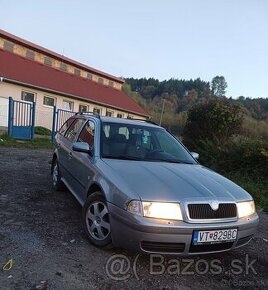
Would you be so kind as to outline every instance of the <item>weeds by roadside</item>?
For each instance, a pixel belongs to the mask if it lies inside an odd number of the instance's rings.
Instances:
[[[53,147],[53,145],[50,138],[36,138],[32,140],[26,141],[28,140],[16,140],[12,138],[6,134],[5,134],[0,137],[0,146],[10,147],[14,147],[33,148],[41,148],[52,149]]]

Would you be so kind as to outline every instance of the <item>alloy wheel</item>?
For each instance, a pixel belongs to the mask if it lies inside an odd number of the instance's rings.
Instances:
[[[107,207],[104,203],[100,201],[96,201],[91,204],[88,209],[86,215],[86,223],[88,231],[93,238],[97,240],[103,240],[109,236],[110,232],[110,227],[108,211]]]

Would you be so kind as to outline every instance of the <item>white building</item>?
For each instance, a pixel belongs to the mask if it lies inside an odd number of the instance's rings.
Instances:
[[[137,118],[144,119],[148,117],[148,113],[122,91],[123,80],[70,59],[32,43],[0,30],[0,126],[7,126],[8,97],[11,96],[14,100],[36,101],[36,114],[35,125],[52,129],[52,114],[54,105],[58,108],[73,111],[96,111],[101,115],[105,115],[123,118]]]

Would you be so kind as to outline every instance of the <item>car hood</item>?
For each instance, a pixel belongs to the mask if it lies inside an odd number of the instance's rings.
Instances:
[[[167,201],[171,202],[199,200],[239,201],[252,199],[251,195],[234,183],[226,178],[211,170],[198,164],[183,164],[163,162],[155,162],[135,161],[107,159],[102,160],[109,166],[112,171],[112,175],[116,174],[116,178],[112,181],[120,190],[120,187],[127,188],[134,194],[138,194],[141,200],[156,201]]]

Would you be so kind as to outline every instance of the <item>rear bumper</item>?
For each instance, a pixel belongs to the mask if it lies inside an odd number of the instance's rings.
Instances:
[[[248,218],[241,219],[235,222],[199,224],[187,223],[180,221],[173,221],[159,220],[150,218],[146,218],[134,215],[126,211],[119,208],[113,204],[109,204],[110,219],[112,234],[112,241],[115,246],[135,251],[139,251],[149,253],[177,254],[186,255],[220,252],[230,250],[247,244],[254,234],[256,232],[259,221],[258,215],[256,214]],[[229,243],[222,243],[210,245],[194,246],[192,244],[193,230],[212,230],[229,229],[231,228],[238,228],[238,236],[236,241]]]

